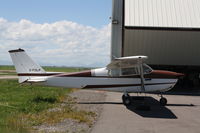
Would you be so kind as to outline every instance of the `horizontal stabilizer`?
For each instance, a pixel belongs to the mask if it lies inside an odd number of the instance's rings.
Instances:
[[[33,78],[31,79],[30,79],[24,82],[35,83],[46,82],[46,78]]]

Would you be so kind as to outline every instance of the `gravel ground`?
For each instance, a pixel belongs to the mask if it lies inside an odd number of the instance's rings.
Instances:
[[[98,103],[104,102],[106,97],[105,92],[94,91],[88,90],[78,90],[80,91],[76,91],[71,94],[70,95],[70,96],[75,98],[76,102],[75,106],[78,110],[82,110],[90,112],[94,112],[96,115],[96,117],[92,118],[93,124],[92,126],[87,124],[88,123],[81,123],[75,120],[70,119],[66,119],[63,121],[59,123],[52,125],[42,125],[34,128],[37,128],[37,132],[48,133],[90,133],[93,126],[95,124],[101,113],[103,108],[103,104],[95,104],[95,102]]]
[[[71,94],[71,96],[76,98],[77,103],[76,107],[81,110],[89,111],[94,112],[98,115],[99,115],[102,110],[102,104],[97,104],[105,101],[105,92],[100,91],[84,90],[79,90],[81,91],[77,91]]]

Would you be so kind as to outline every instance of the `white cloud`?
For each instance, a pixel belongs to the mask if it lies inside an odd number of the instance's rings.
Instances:
[[[54,23],[48,24],[50,23],[38,24],[34,23],[28,20],[21,20],[18,22],[10,22],[6,19],[0,18],[0,65],[3,62],[11,61],[7,51],[11,49],[23,48],[27,51],[29,55],[33,57],[38,63],[45,65],[57,65],[62,66],[60,65],[71,66],[103,66],[109,63],[110,53],[110,25],[106,25],[99,29],[93,27],[81,25],[74,22],[66,21],[59,21]]]

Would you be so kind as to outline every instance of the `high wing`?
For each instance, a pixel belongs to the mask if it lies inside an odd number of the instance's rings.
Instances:
[[[111,63],[107,65],[107,69],[111,69],[122,68],[127,68],[142,64],[146,61],[145,60],[149,59],[148,58],[147,56],[131,56],[127,57],[115,58]]]

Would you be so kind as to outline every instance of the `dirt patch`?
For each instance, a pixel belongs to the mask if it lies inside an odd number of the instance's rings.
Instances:
[[[106,101],[105,100],[105,92],[94,91],[86,90],[79,90],[81,91],[76,91],[69,95],[74,98],[76,102],[74,105],[74,108],[84,111],[91,112],[95,114],[94,117],[91,117],[92,124],[88,124],[83,122],[79,122],[75,120],[71,119],[66,119],[59,123],[52,125],[43,125],[35,127],[39,132],[50,133],[58,132],[61,133],[87,133],[91,132],[91,129],[98,119],[102,111],[103,107],[103,105],[99,103]]]

